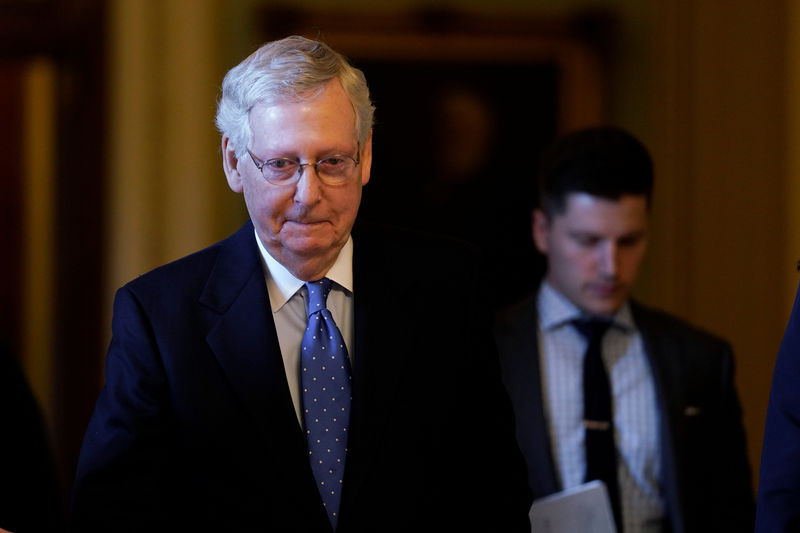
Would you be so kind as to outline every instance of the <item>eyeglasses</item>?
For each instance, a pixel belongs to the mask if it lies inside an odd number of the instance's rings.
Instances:
[[[357,148],[355,160],[352,156],[335,154],[325,157],[314,163],[302,163],[298,160],[284,157],[268,159],[264,161],[256,157],[249,148],[247,150],[255,165],[261,172],[263,177],[269,182],[275,185],[292,185],[298,181],[306,167],[310,166],[314,168],[315,172],[322,182],[328,185],[340,185],[346,182],[353,176],[353,172],[360,163],[360,149]]]

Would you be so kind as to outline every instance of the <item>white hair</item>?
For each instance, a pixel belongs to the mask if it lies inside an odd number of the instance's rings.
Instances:
[[[238,159],[245,157],[253,137],[248,114],[256,104],[274,105],[286,102],[296,102],[316,96],[331,79],[338,79],[349,98],[356,116],[356,135],[360,146],[364,146],[372,128],[374,111],[365,78],[362,72],[350,65],[344,57],[323,43],[298,36],[293,36],[266,43],[227,73],[224,79],[216,113],[216,125],[221,134],[228,136]]]

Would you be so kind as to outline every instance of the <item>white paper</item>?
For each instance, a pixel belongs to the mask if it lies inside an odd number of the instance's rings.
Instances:
[[[533,533],[616,533],[616,529],[605,484],[601,481],[595,480],[534,501],[529,513]]]

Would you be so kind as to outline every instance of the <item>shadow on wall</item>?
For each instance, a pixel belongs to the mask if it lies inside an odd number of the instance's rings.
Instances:
[[[555,18],[469,15],[455,11],[417,11],[402,15],[356,14],[269,8],[261,12],[261,40],[267,41],[295,34],[323,40],[364,71],[376,106],[376,124],[374,130],[372,179],[365,189],[360,218],[448,234],[480,245],[486,253],[496,304],[506,304],[534,288],[545,267],[532,242],[530,212],[535,202],[535,183],[540,151],[562,131],[603,122],[605,74],[616,26],[615,17],[607,12],[585,13]]]
[[[530,211],[535,201],[535,173],[541,148],[552,139],[555,131],[556,69],[553,65],[522,66],[430,64],[411,62],[380,63],[367,61],[359,63],[369,81],[377,108],[373,144],[373,179],[365,190],[362,217],[447,234],[478,244],[485,251],[497,301],[504,303],[503,287],[512,284],[519,290],[532,288],[541,270],[541,264],[530,237]],[[533,105],[524,106],[508,98],[506,86],[497,81],[510,78],[530,89],[525,99]],[[403,88],[401,93],[396,88],[396,79],[425,80]]]

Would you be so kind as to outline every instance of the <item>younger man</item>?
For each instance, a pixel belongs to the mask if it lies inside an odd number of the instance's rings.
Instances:
[[[647,243],[647,226],[653,179],[651,161],[646,149],[631,135],[616,128],[594,128],[567,135],[546,156],[540,178],[540,207],[533,212],[533,235],[536,246],[547,258],[547,271],[536,295],[499,318],[497,332],[505,383],[514,403],[518,441],[527,461],[530,486],[536,499],[596,478],[606,482],[619,532],[664,532],[753,531],[754,507],[740,406],[734,386],[732,353],[729,344],[662,312],[649,309],[629,299]]]

